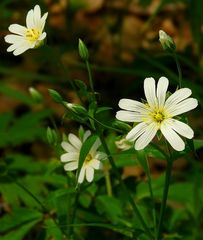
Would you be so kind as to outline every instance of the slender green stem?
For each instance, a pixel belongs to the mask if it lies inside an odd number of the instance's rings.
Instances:
[[[89,80],[90,88],[93,95],[93,98],[96,103],[96,99],[95,94],[93,81],[90,67],[89,61],[88,60],[86,61],[85,62],[87,68]]]
[[[108,196],[112,196],[113,195],[112,192],[111,179],[110,178],[109,169],[105,169],[105,179],[107,192]]]
[[[72,239],[74,231],[74,225],[76,214],[78,203],[79,198],[80,194],[80,187],[79,185],[76,191],[75,200],[74,204],[71,218],[70,222],[70,226],[69,233],[70,239]]]
[[[28,189],[22,184],[18,181],[16,180],[15,179],[15,184],[19,186],[21,188],[29,195],[35,200],[44,212],[47,212],[47,209],[46,208],[36,196]]]
[[[152,211],[154,224],[154,235],[156,238],[157,232],[157,226],[156,215],[155,204],[153,192],[152,187],[152,181],[150,171],[149,162],[147,156],[145,156],[147,169],[146,173],[148,181],[147,180],[150,194],[150,196],[152,203],[153,207]]]
[[[165,181],[163,194],[161,206],[160,213],[159,221],[158,226],[157,236],[156,240],[160,240],[162,239],[161,237],[163,225],[164,216],[166,207],[167,200],[169,188],[170,182],[172,171],[173,162],[172,155],[169,148],[168,144],[167,144],[169,151],[169,158],[167,158],[167,166],[165,176]]]
[[[132,207],[136,215],[144,229],[146,233],[150,238],[151,239],[153,239],[153,237],[141,214],[140,214],[139,210],[136,205],[132,196],[126,187],[121,177],[121,176],[118,171],[110,152],[103,136],[98,129],[100,139],[105,152],[106,152],[109,161],[116,176],[119,181],[120,184],[128,199],[128,200]]]
[[[100,125],[107,129],[113,130],[117,132],[123,133],[123,131],[119,129],[112,127],[109,126],[101,122],[94,117],[93,117],[89,115],[88,116],[89,118],[93,120]]]
[[[174,51],[173,55],[177,68],[178,72],[179,86],[181,89],[182,79],[182,72],[178,58],[176,53]]]

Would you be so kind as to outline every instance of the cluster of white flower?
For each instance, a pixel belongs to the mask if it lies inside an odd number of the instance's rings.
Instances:
[[[193,130],[185,123],[175,119],[176,116],[189,111],[197,107],[198,103],[196,99],[190,97],[192,91],[186,87],[178,90],[167,98],[166,97],[169,82],[166,77],[161,77],[156,86],[154,78],[146,78],[144,81],[144,91],[147,102],[144,103],[129,99],[121,99],[119,102],[119,107],[123,110],[117,111],[116,118],[122,121],[137,123],[127,135],[126,138],[116,142],[119,148],[125,150],[131,148],[131,144],[135,142],[135,149],[138,150],[144,149],[153,139],[159,130],[174,149],[178,151],[184,150],[185,144],[179,135],[189,139],[193,138],[194,134]],[[27,13],[26,20],[26,27],[18,24],[13,24],[9,26],[9,30],[12,34],[5,36],[5,41],[12,45],[7,48],[7,52],[12,52],[16,56],[23,53],[27,50],[39,47],[43,42],[46,36],[46,32],[44,32],[44,28],[48,13],[41,16],[41,8],[37,5]],[[86,139],[91,135],[90,131],[86,131],[82,140],[73,134],[68,134],[68,141],[63,141],[61,144],[62,148],[66,151],[61,157],[61,162],[65,163],[64,168],[67,171],[72,171],[78,169],[79,158],[81,148]],[[104,153],[97,150],[102,143],[97,139],[88,153],[80,171],[78,179],[79,184],[83,182],[85,178],[89,182],[93,181],[94,171],[102,168],[101,160],[107,158]],[[164,32],[160,30],[160,41],[164,48],[174,48],[174,41]]]
[[[11,45],[7,50],[8,52],[12,52],[16,56],[21,54],[29,49],[31,49],[39,47],[43,42],[43,41],[46,37],[46,32],[43,32],[48,13],[45,13],[41,18],[41,10],[39,6],[40,5],[37,5],[27,13],[26,20],[26,27],[18,24],[11,24],[9,27],[9,31],[14,34],[10,34],[6,36],[5,37],[5,41]]]
[[[67,152],[62,155],[61,156],[61,162],[65,163],[64,168],[67,171],[72,171],[77,169],[78,168],[80,152],[82,146],[86,139],[91,135],[91,131],[86,131],[84,134],[83,139],[78,138],[77,136],[71,133],[68,136],[68,141],[63,141],[61,144],[62,148]],[[80,183],[84,182],[85,177],[88,182],[92,182],[92,181],[94,177],[94,170],[97,170],[102,169],[102,162],[100,162],[106,158],[106,154],[97,150],[100,147],[101,143],[99,139],[97,139],[92,146],[89,152],[86,157],[79,174],[78,181]]]
[[[161,77],[158,82],[156,90],[155,81],[153,78],[146,78],[144,81],[144,90],[147,103],[142,103],[134,100],[128,99],[121,99],[119,102],[119,107],[124,110],[117,111],[116,118],[122,121],[133,122],[139,123],[127,134],[126,139],[130,141],[135,141],[135,149],[140,150],[146,147],[152,140],[155,136],[158,130],[162,131],[161,132],[170,144],[175,150],[180,151],[184,150],[185,146],[184,142],[179,135],[191,139],[194,135],[193,130],[186,124],[174,118],[179,115],[193,109],[197,107],[198,103],[196,99],[192,98],[188,98],[192,93],[189,88],[183,88],[178,90],[166,99],[166,95],[168,87],[169,82],[167,78]]]

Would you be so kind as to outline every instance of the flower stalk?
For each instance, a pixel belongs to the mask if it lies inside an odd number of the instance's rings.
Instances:
[[[171,177],[173,164],[173,160],[172,156],[168,143],[166,143],[168,148],[169,156],[167,159],[167,166],[165,176],[165,180],[163,194],[161,205],[160,214],[158,225],[157,235],[156,240],[161,240],[162,238],[161,234],[162,236],[163,221],[165,213],[165,212],[167,201],[169,189]]]

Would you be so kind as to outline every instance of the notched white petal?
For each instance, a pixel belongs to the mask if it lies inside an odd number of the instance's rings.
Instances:
[[[145,96],[149,105],[151,106],[149,107],[153,107],[157,106],[157,104],[156,89],[155,82],[154,78],[150,77],[151,78],[146,78],[144,81],[144,88]]]
[[[162,133],[171,146],[177,151],[183,151],[185,148],[185,144],[184,142],[176,132],[171,128],[170,124],[165,123],[163,124],[162,124],[160,129]]]
[[[8,29],[9,29],[10,32],[16,34],[23,36],[24,36],[25,32],[26,32],[26,28],[25,27],[18,24],[11,24]]]
[[[184,100],[181,102],[177,104],[173,108],[167,109],[167,110],[171,116],[176,116],[189,111],[197,107],[198,106],[198,102],[197,99],[193,98],[189,98],[185,100]]]
[[[158,82],[157,87],[157,95],[158,103],[159,107],[162,107],[163,106],[165,102],[166,94],[168,88],[169,82],[167,78],[165,77],[161,77]]]
[[[143,115],[142,115],[138,113],[128,111],[122,110],[118,111],[116,114],[116,118],[119,120],[129,122],[141,122],[142,120]]]
[[[137,125],[127,134],[126,139],[129,141],[133,141],[137,139],[140,135],[144,133],[147,127],[147,124],[143,122],[141,123],[140,123]]]
[[[77,169],[78,167],[78,163],[74,161],[72,162],[68,162],[68,163],[64,165],[64,169],[67,171],[72,171]]]
[[[189,138],[187,139],[192,139],[194,137],[194,133],[191,127],[184,123],[175,119],[170,119],[169,118],[168,123],[176,132],[184,137]]]
[[[174,93],[166,100],[165,105],[166,108],[172,108],[177,104],[187,98],[192,94],[192,91],[188,88],[182,88],[178,90]]]
[[[86,179],[88,182],[92,182],[94,177],[94,169],[91,167],[87,167],[86,170]]]
[[[129,99],[122,99],[118,102],[120,103],[118,104],[120,108],[125,110],[139,112],[145,112],[147,111],[146,106],[142,103],[141,102]]]
[[[80,150],[80,149],[82,145],[82,144],[81,140],[75,135],[71,133],[68,135],[68,139],[71,144],[76,148],[79,150]]]
[[[139,137],[136,141],[135,145],[135,149],[137,150],[141,150],[143,149],[152,141],[156,134],[158,129],[156,124],[155,123],[151,123],[145,130],[145,132],[141,135]]]

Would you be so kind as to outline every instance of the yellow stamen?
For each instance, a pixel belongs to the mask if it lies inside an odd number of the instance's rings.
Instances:
[[[84,163],[87,164],[93,159],[92,155],[89,153],[88,153],[85,159]]]
[[[31,42],[35,42],[34,41],[38,40],[38,39],[40,35],[40,31],[37,29],[32,29],[34,28],[30,29],[27,29],[26,34],[25,35],[27,40]]]
[[[153,112],[152,115],[153,118],[156,122],[161,123],[165,118],[165,116],[163,112],[161,111],[155,111],[157,112]]]

